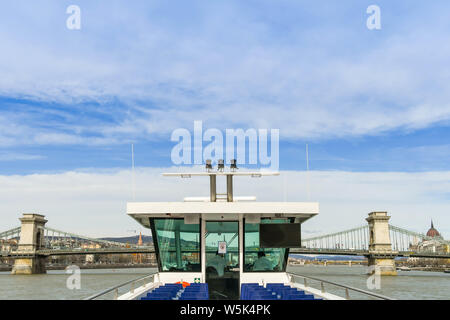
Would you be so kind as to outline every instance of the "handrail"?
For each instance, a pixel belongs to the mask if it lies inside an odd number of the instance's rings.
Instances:
[[[335,236],[340,235],[344,233],[346,233],[358,231],[369,227],[368,226],[367,224],[358,227],[342,231],[329,234],[321,235],[309,238],[302,239],[301,242],[307,242],[321,239]]]
[[[349,293],[348,290],[355,291],[370,296],[375,297],[379,299],[386,300],[397,300],[386,296],[371,292],[361,289],[353,287],[340,284],[330,281],[317,278],[305,276],[297,274],[291,273],[286,273],[289,275],[295,277],[300,277],[304,279],[305,279],[305,287],[307,286],[306,283],[306,279],[314,280],[315,281],[319,281],[321,284],[321,289],[322,293],[325,293],[324,287],[324,283],[330,284],[338,287],[343,288],[346,290],[346,299],[350,299]]]
[[[156,272],[151,274],[131,280],[127,281],[123,283],[112,287],[90,296],[82,300],[92,300],[104,295],[105,295],[113,291],[115,291],[115,301],[118,297],[118,289],[127,285],[131,283],[133,284],[132,289],[133,290],[134,290],[136,282],[141,281],[148,278],[153,277],[158,273]]]
[[[138,253],[147,254],[155,252],[153,246],[139,246],[141,247],[125,248],[121,247],[121,248],[112,247],[106,248],[78,248],[56,249],[41,249],[37,250],[37,253],[43,255],[47,255],[67,253],[76,254],[82,254],[109,253],[111,252],[120,254],[121,253]]]

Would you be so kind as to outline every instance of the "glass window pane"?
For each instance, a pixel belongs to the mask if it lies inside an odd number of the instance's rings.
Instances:
[[[200,261],[200,224],[185,224],[183,219],[153,219],[153,223],[156,233],[156,238],[161,266],[161,271],[168,271],[181,272],[185,271],[194,272],[201,272]]]
[[[225,263],[226,268],[234,268],[239,267],[239,239],[238,235],[239,227],[238,222],[215,222],[208,221],[206,224],[206,237],[205,241],[206,245],[206,255],[207,267],[208,265],[208,261],[212,261],[215,257],[218,250],[219,242],[226,242],[226,254],[224,255]]]
[[[244,272],[263,272],[265,271],[281,272],[286,270],[287,257],[285,248],[260,248],[259,237],[259,224],[250,224],[246,223],[245,227],[244,244],[245,248],[244,255]],[[261,223],[289,223],[289,219],[261,219]]]

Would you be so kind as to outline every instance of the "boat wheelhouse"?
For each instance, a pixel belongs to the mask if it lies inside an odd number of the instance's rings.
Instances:
[[[258,177],[280,175],[278,173],[260,172],[213,171],[210,169],[201,173],[167,173],[163,176],[194,177],[208,177],[210,181],[210,197],[187,197],[181,202],[132,202],[127,204],[127,213],[143,226],[151,229],[158,266],[158,272],[151,288],[144,288],[126,296],[127,298],[156,299],[241,299],[262,298],[269,294],[281,298],[284,289],[298,290],[288,286],[291,280],[286,270],[290,247],[301,247],[301,224],[319,213],[319,204],[315,202],[256,202],[254,197],[235,197],[233,193],[233,177],[237,176]],[[218,178],[225,178],[227,183],[227,192],[221,194],[216,191],[216,182]],[[266,288],[277,285],[283,286],[282,291],[267,291]],[[193,284],[186,295],[184,287],[188,284]],[[305,299],[315,297],[299,291]],[[287,290],[292,294],[298,293]]]

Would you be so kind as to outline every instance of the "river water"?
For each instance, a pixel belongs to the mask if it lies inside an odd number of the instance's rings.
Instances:
[[[20,276],[13,276],[6,272],[0,272],[0,299],[82,299],[105,289],[135,278],[154,272],[156,269],[107,269],[103,270],[81,270],[81,289],[68,289],[66,283],[69,275],[62,271],[49,271],[44,275]],[[397,299],[445,299],[450,300],[450,274],[439,272],[405,271],[400,271],[397,277],[381,277],[381,289],[372,291]],[[315,277],[362,289],[367,290],[367,267],[359,266],[321,266],[308,265],[304,266],[290,266],[288,271],[311,277]],[[326,284],[326,290],[344,297],[343,289],[336,289]],[[350,292],[350,298],[361,299],[365,297]],[[319,288],[318,284],[311,282],[312,286]]]
[[[381,277],[380,286],[380,290],[368,290],[367,283],[368,278],[367,273],[368,269],[367,266],[330,266],[306,265],[304,266],[290,266],[287,271],[303,275],[326,280],[376,293],[397,299],[416,300],[450,300],[450,274],[441,272],[415,271],[398,271],[398,276],[389,276]],[[325,285],[325,289],[340,296],[345,296],[343,289],[337,289],[330,285]],[[350,291],[350,298],[361,299],[366,299],[366,297]],[[313,287],[320,288],[320,284],[316,282],[310,282]]]

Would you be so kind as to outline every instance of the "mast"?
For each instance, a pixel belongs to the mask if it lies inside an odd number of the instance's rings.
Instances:
[[[307,186],[306,185],[307,191],[307,200],[310,200],[310,190],[309,167],[309,159],[308,148],[308,144],[306,144],[306,170]]]
[[[134,156],[134,144],[131,144],[132,162],[132,190],[133,202],[135,199],[135,173]]]
[[[238,199],[234,197],[233,184],[233,176],[249,176],[254,178],[258,177],[267,176],[274,176],[279,175],[279,172],[237,172],[236,159],[231,160],[230,171],[224,171],[224,162],[221,158],[218,162],[218,167],[217,171],[213,171],[211,160],[206,160],[206,172],[201,173],[197,172],[193,173],[163,173],[163,176],[179,176],[183,178],[190,178],[193,176],[209,176],[210,182],[210,191],[209,202],[217,202],[218,199],[227,201],[228,202],[232,202],[242,200],[246,201],[251,200],[255,200],[251,197],[237,197],[243,199]],[[226,176],[227,191],[226,194],[217,194],[217,176]],[[222,197],[219,199],[217,195],[226,196],[226,198]],[[194,201],[194,199],[189,199],[189,201]]]

